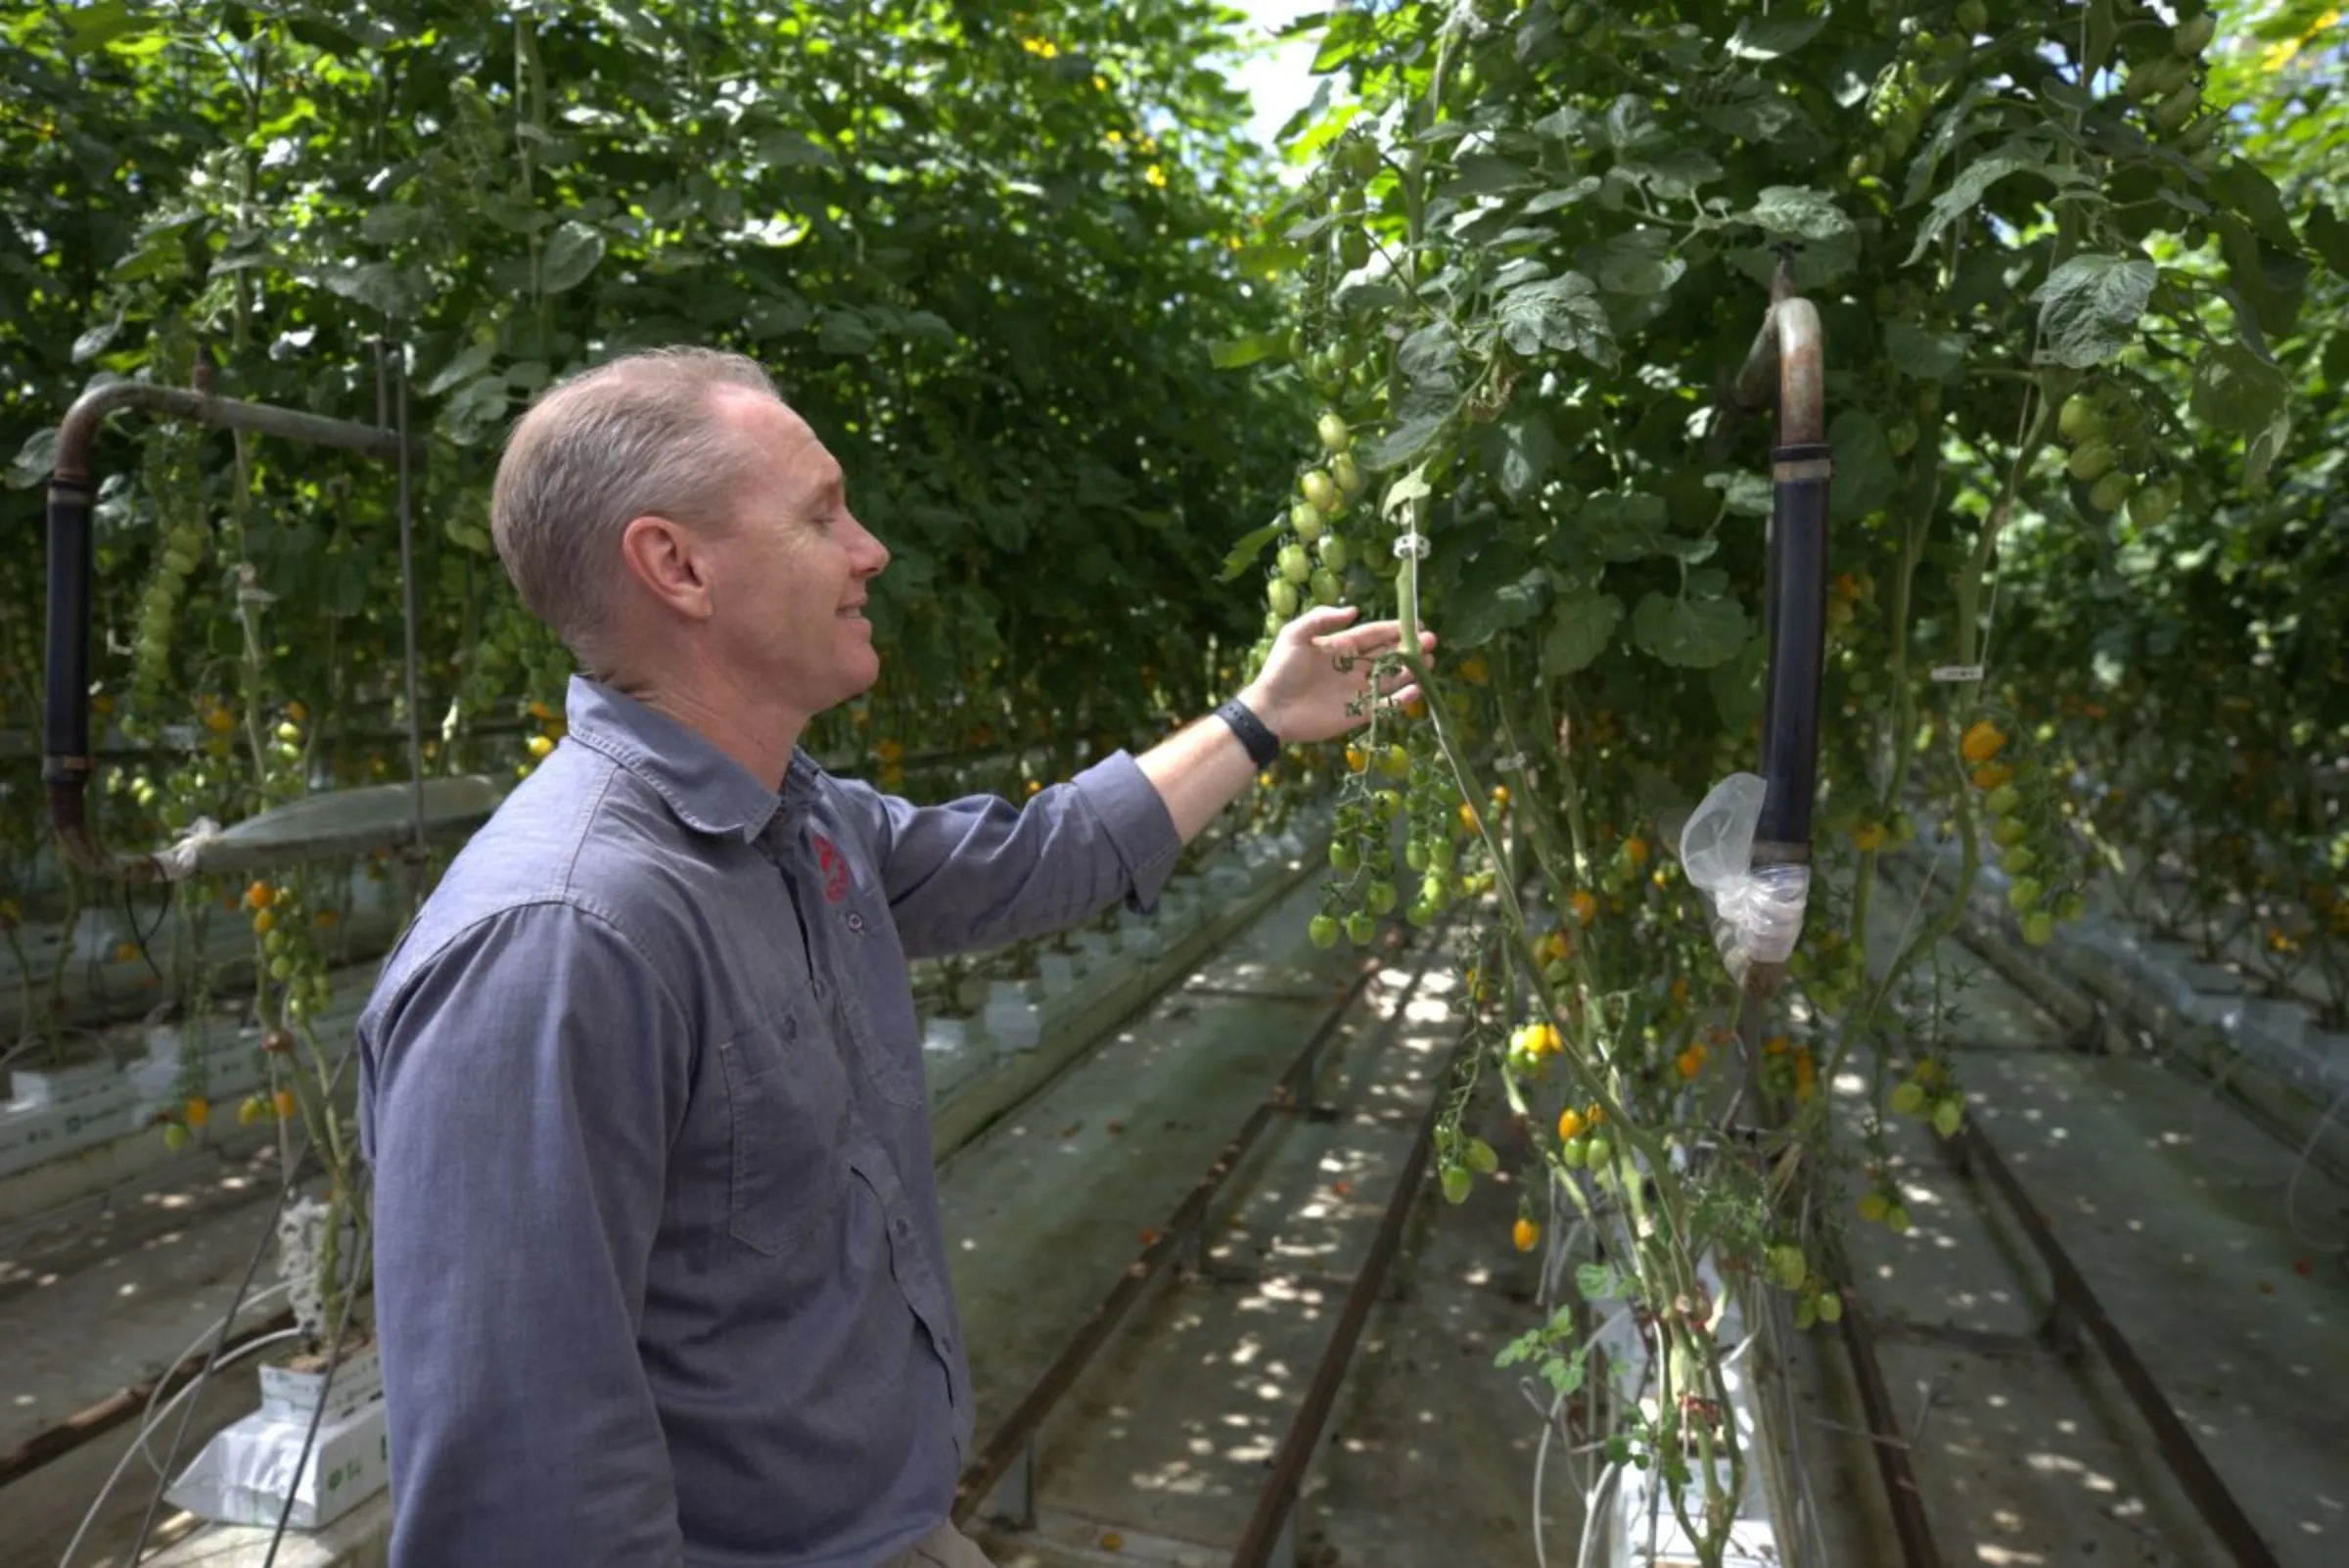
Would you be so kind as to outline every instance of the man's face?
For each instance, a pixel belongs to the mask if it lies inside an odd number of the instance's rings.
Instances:
[[[849,513],[840,466],[801,417],[776,401],[747,394],[724,397],[720,413],[744,438],[753,455],[730,529],[711,542],[716,563],[714,633],[721,659],[761,693],[806,718],[852,699],[871,686],[881,668],[863,609],[870,581],[890,563],[889,551]]]

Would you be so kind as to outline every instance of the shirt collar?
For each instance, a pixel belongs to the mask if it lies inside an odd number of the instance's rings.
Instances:
[[[768,787],[699,732],[617,689],[581,674],[571,676],[566,699],[567,735],[605,756],[650,786],[685,825],[699,832],[755,841],[772,825],[795,826],[811,806],[820,769],[803,748],[795,748],[781,791]]]

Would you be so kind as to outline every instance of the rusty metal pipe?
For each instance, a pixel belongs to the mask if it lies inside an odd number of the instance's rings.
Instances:
[[[215,396],[208,392],[120,381],[86,392],[71,405],[59,430],[47,503],[48,603],[42,775],[57,842],[70,862],[85,872],[129,885],[171,880],[174,863],[152,853],[114,854],[101,844],[89,820],[86,793],[92,767],[89,715],[93,557],[92,515],[97,488],[91,466],[97,435],[107,417],[129,408],[162,417],[348,450],[379,461],[421,458],[421,445],[390,430],[270,405]]]

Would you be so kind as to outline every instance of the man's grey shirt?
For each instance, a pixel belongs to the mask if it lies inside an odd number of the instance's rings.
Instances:
[[[921,809],[795,758],[779,792],[679,723],[608,687],[574,677],[565,739],[459,854],[390,958],[360,1022],[362,1147],[374,1170],[377,1307],[387,1397],[396,1568],[870,1568],[944,1522],[973,1435],[972,1388],[937,1208],[922,1052],[906,961],[1061,930],[1120,900],[1147,913],[1181,847],[1165,803],[1124,752],[1016,807],[990,796]]]

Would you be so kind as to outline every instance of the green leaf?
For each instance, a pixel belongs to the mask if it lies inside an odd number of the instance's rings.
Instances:
[[[368,306],[391,318],[399,319],[408,315],[415,301],[410,278],[399,269],[386,262],[371,262],[353,268],[325,274],[322,281],[330,292]]]
[[[89,53],[149,24],[150,19],[133,13],[126,0],[96,0],[96,3],[60,8],[56,14],[68,31],[68,50],[73,53]]]
[[[1624,1291],[1624,1281],[1612,1267],[1600,1264],[1583,1264],[1576,1268],[1576,1282],[1578,1290],[1586,1301],[1593,1303],[1612,1299]]]
[[[370,242],[383,245],[396,245],[408,243],[427,231],[432,216],[421,208],[401,203],[388,203],[369,210],[361,220],[360,233]]]
[[[47,427],[32,433],[26,439],[14,459],[6,477],[8,487],[21,489],[32,487],[45,482],[53,469],[59,431],[56,427]]]
[[[1381,517],[1391,517],[1398,511],[1416,501],[1424,500],[1432,495],[1432,489],[1426,478],[1426,468],[1423,464],[1394,483],[1387,491],[1381,503],[1380,511]]]
[[[1774,512],[1774,485],[1769,477],[1749,470],[1736,470],[1705,476],[1704,483],[1707,487],[1723,491],[1723,508],[1729,516],[1768,517]]]
[[[1994,184],[2018,173],[2030,173],[2052,182],[2060,189],[2093,183],[2090,176],[2076,169],[2049,164],[2045,148],[2027,138],[2016,138],[2006,143],[2000,153],[1967,164],[1945,192],[1934,201],[1903,264],[1911,264],[1928,253],[1948,227],[1971,210]]]
[[[1638,560],[1654,553],[1669,518],[1669,506],[1662,497],[1644,493],[1602,492],[1589,496],[1581,508],[1570,536],[1604,561],[1621,563]]]
[[[1219,580],[1226,582],[1234,580],[1246,572],[1267,546],[1278,538],[1287,525],[1286,517],[1276,517],[1274,520],[1249,532],[1236,542],[1226,557],[1219,574]]]
[[[1561,1359],[1553,1356],[1543,1360],[1540,1368],[1541,1374],[1560,1398],[1570,1397],[1582,1388],[1586,1380],[1588,1346],[1577,1348],[1570,1357]]]
[[[857,357],[868,353],[879,344],[878,336],[860,312],[843,307],[830,307],[822,312],[819,320],[816,346],[820,352],[846,357]]]
[[[1542,644],[1542,667],[1544,677],[1563,677],[1589,667],[1602,655],[1613,638],[1626,611],[1617,596],[1594,589],[1581,589],[1561,597],[1552,609],[1550,626]]]
[[[1502,296],[1494,315],[1504,340],[1516,353],[1531,359],[1545,349],[1578,353],[1603,367],[1612,367],[1617,361],[1617,350],[1605,311],[1589,277],[1570,272],[1522,287]]]
[[[1758,635],[1749,638],[1733,657],[1715,667],[1708,676],[1708,689],[1727,732],[1742,735],[1760,718],[1764,706],[1763,678],[1767,668],[1767,642]]]
[[[1898,371],[1918,380],[1945,382],[1964,365],[1966,343],[1961,335],[1934,333],[1906,320],[1895,320],[1885,328],[1885,349]]]
[[[1527,201],[1519,210],[1524,216],[1538,216],[1578,203],[1601,188],[1603,182],[1598,177],[1586,175],[1568,183],[1546,190]]]
[[[2052,272],[2031,298],[2042,306],[2038,323],[2044,343],[2036,360],[2084,370],[2109,360],[2136,341],[2139,325],[2159,276],[2155,265],[2142,257],[2086,254],[2069,258]]]
[[[565,292],[585,280],[600,262],[605,251],[605,240],[599,231],[576,220],[566,220],[557,227],[547,241],[541,260],[539,284],[542,290],[549,295]]]
[[[1461,579],[1440,606],[1441,634],[1446,644],[1460,652],[1483,646],[1500,632],[1530,623],[1538,617],[1547,585],[1547,574],[1538,566],[1527,569],[1522,552],[1490,548],[1467,566]]]
[[[1422,413],[1405,420],[1361,448],[1358,455],[1361,465],[1374,471],[1397,467],[1412,461],[1433,444],[1450,421],[1450,414]]]
[[[1747,615],[1735,601],[1726,598],[1694,599],[1652,592],[1643,597],[1631,619],[1635,642],[1665,664],[1686,669],[1711,669],[1733,657],[1752,631]]]
[[[2215,429],[2245,437],[2245,484],[2255,492],[2264,488],[2267,472],[2288,437],[2290,390],[2287,379],[2278,367],[2240,343],[2223,343],[2206,346],[2195,366],[2189,401],[2191,417]]]
[[[1847,408],[1831,420],[1827,437],[1833,450],[1834,472],[1829,490],[1830,521],[1853,521],[1891,505],[1899,493],[1899,469],[1884,429],[1874,416],[1863,409]]]
[[[1534,171],[1511,159],[1489,153],[1471,153],[1459,158],[1454,176],[1438,189],[1437,199],[1462,200],[1505,193],[1534,185],[1538,181]]]
[[[1669,253],[1670,238],[1651,230],[1615,236],[1598,258],[1596,270],[1601,287],[1611,293],[1641,297],[1654,296],[1668,291],[1687,272],[1686,263]]]
[[[1807,187],[1773,186],[1764,189],[1741,219],[1758,225],[1774,238],[1825,242],[1853,232],[1854,224],[1827,195]]]
[[[1287,334],[1276,331],[1268,331],[1211,346],[1211,364],[1219,370],[1244,367],[1277,355],[1286,355]]]
[[[470,345],[454,358],[425,381],[419,389],[424,395],[434,397],[439,396],[458,384],[480,375],[494,359],[496,351],[494,344],[476,343]]]
[[[2310,213],[2303,228],[2306,243],[2336,275],[2349,277],[2349,221],[2344,221],[2328,203],[2318,203]]]
[[[1512,501],[1520,501],[1537,489],[1547,475],[1554,450],[1554,440],[1546,416],[1538,409],[1513,419],[1500,429],[1502,448],[1498,464],[1497,482],[1503,493]]]
[[[1772,61],[1795,52],[1816,37],[1825,24],[1824,16],[1778,16],[1774,17],[1747,17],[1739,25],[1728,44],[1729,53],[1736,58],[1751,61]]]

